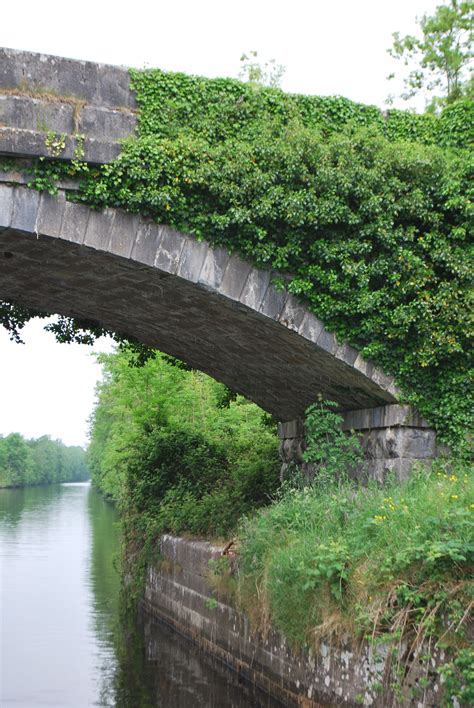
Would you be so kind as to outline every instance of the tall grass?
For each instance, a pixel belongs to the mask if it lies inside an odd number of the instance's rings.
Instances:
[[[240,529],[239,595],[242,606],[263,630],[269,622],[281,631],[293,645],[312,645],[321,640],[349,634],[355,637],[413,637],[420,641],[428,635],[447,642],[463,642],[463,635],[473,597],[474,528],[472,522],[474,507],[474,476],[465,466],[451,464],[449,468],[437,464],[429,471],[418,470],[405,484],[393,482],[381,488],[374,484],[362,489],[346,481],[283,491],[276,503],[243,522]]]

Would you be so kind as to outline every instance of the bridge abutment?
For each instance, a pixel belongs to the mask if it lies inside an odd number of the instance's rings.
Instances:
[[[353,476],[360,481],[371,479],[383,483],[389,475],[394,475],[400,481],[407,479],[414,463],[429,463],[447,450],[436,441],[436,433],[411,405],[394,404],[385,406],[342,412],[342,430],[355,433],[359,437],[365,458],[362,464],[352,471]],[[285,479],[289,476],[292,465],[296,464],[309,481],[313,476],[314,470],[311,464],[304,461],[303,456],[306,447],[304,421],[298,419],[288,422],[279,424],[280,454],[282,461],[281,478]]]

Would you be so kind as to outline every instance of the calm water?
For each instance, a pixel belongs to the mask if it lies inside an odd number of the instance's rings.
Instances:
[[[125,623],[118,618],[119,577],[115,567],[119,542],[115,509],[86,484],[66,484],[57,486],[0,491],[0,705],[4,708],[54,708],[99,706],[183,708],[201,706],[215,708],[257,706],[275,708],[278,704],[239,682],[234,674],[204,656],[192,645],[149,618],[141,617],[139,621]]]

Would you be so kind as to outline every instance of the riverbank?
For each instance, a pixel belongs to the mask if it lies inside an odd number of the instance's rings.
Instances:
[[[163,535],[160,544],[161,560],[148,567],[143,608],[193,641],[204,651],[230,666],[242,676],[264,690],[287,706],[302,705],[308,708],[322,705],[371,706],[377,707],[442,705],[443,678],[438,670],[449,662],[449,651],[420,644],[413,652],[410,644],[395,637],[392,642],[376,643],[366,640],[356,644],[347,636],[333,642],[321,641],[317,649],[294,651],[282,635],[268,627],[263,631],[254,631],[247,615],[232,606],[224,594],[217,593],[210,580],[209,564],[216,566],[223,557],[224,546],[167,535]],[[291,601],[297,605],[299,598],[295,596]]]
[[[43,487],[47,487],[60,485],[67,484],[91,484],[91,478],[78,480],[74,479],[70,480],[66,480],[58,482],[40,482],[24,484],[0,485],[0,490],[17,490],[34,488]]]

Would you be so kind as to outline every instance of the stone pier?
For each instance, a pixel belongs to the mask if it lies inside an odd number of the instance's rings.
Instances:
[[[394,404],[371,408],[342,412],[342,430],[349,432],[353,432],[359,436],[365,455],[365,459],[362,465],[352,472],[357,479],[374,479],[382,483],[389,474],[394,474],[400,482],[407,478],[415,462],[428,463],[444,452],[445,448],[437,444],[435,431],[428,424],[409,404]],[[310,477],[312,473],[311,465],[302,461],[305,448],[305,438],[304,423],[301,419],[279,424],[280,454],[282,461],[282,478],[286,478],[290,464],[295,463]]]

